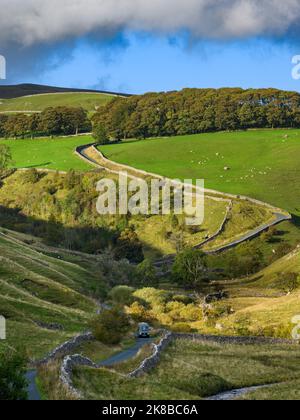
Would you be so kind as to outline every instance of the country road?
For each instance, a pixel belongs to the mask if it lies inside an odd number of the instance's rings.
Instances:
[[[142,339],[138,338],[133,346],[103,361],[97,363],[98,367],[106,367],[115,365],[129,360],[134,358],[144,346],[153,342],[154,338]],[[41,400],[41,396],[38,388],[36,383],[37,375],[37,370],[29,370],[26,374],[26,378],[28,382],[27,393],[28,391],[28,401],[37,401]]]
[[[39,391],[36,383],[37,375],[37,371],[35,370],[31,370],[26,373],[26,379],[28,383],[27,391],[28,395],[28,400],[31,401],[37,401],[41,400],[40,392]]]
[[[123,351],[103,361],[98,364],[99,367],[112,366],[116,364],[122,363],[134,358],[138,353],[146,344],[150,344],[152,343],[154,339],[153,338],[149,338],[145,339],[140,338],[138,339],[137,339],[135,345],[130,348]]]

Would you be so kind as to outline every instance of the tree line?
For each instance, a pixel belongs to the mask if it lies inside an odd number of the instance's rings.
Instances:
[[[91,123],[85,110],[81,108],[61,106],[62,107],[49,107],[42,112],[29,115],[25,113],[13,114],[14,115],[0,114],[0,137],[9,138],[32,138],[40,136],[75,135],[79,133],[90,132],[92,129]]]
[[[224,88],[222,89],[185,89],[179,92],[153,93],[125,98],[116,98],[97,112],[93,118],[94,130],[103,141],[107,139],[118,140],[129,138],[144,138],[164,136],[194,134],[208,132],[257,128],[300,128],[300,94],[273,89],[255,89],[245,90],[238,88]]]

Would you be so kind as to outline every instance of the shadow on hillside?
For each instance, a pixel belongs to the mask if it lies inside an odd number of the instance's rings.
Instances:
[[[300,229],[300,216],[293,214],[292,215],[292,223],[297,227]]]
[[[68,250],[82,252],[90,254],[100,254],[109,249],[113,250],[117,248],[120,231],[112,228],[102,227],[82,226],[70,227],[56,221],[47,221],[24,215],[21,208],[8,208],[0,205],[0,227],[39,238],[48,246],[61,247]],[[158,250],[154,248],[150,250],[161,257]],[[131,254],[134,260],[134,250],[131,249]],[[142,243],[143,248],[146,245]],[[146,246],[149,250],[149,245]]]
[[[33,165],[23,167],[26,169],[41,168],[45,168],[45,167],[50,165],[54,162],[46,162],[42,163]]]

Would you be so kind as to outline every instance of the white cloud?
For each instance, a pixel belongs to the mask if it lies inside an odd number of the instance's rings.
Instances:
[[[284,34],[292,27],[300,23],[300,0],[131,0],[0,0],[1,11],[0,16],[0,44],[15,42],[24,45],[31,45],[36,43],[58,41],[71,37],[79,36],[95,31],[113,32],[121,28],[166,32],[189,29],[195,37],[223,39],[228,38],[237,38],[261,35],[279,36]]]

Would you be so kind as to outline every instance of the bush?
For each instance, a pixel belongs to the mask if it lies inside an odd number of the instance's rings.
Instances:
[[[116,304],[124,306],[129,306],[133,303],[134,299],[133,295],[134,289],[130,287],[126,286],[117,286],[113,288],[109,294],[110,299]]]
[[[40,180],[40,175],[38,171],[34,168],[24,172],[23,181],[24,183],[35,184]]]
[[[124,230],[117,241],[115,252],[115,257],[117,260],[126,259],[132,263],[136,263],[137,264],[141,263],[144,259],[143,248],[142,244],[139,239],[133,228],[129,228]]]
[[[300,278],[298,274],[297,273],[289,272],[285,272],[287,273],[278,274],[278,278],[275,284],[275,286],[284,292],[288,294],[292,293],[300,287]]]
[[[130,327],[130,323],[128,318],[122,310],[118,308],[113,308],[111,309],[105,310],[91,322],[91,327],[94,337],[99,341],[105,344],[110,345],[114,345],[119,344],[122,338],[128,331]]]
[[[174,295],[172,299],[175,301],[183,303],[187,305],[188,304],[193,303],[193,298],[187,295]]]
[[[152,318],[146,308],[138,302],[134,302],[129,309],[128,312],[134,321],[139,322],[149,322],[153,319]]]

